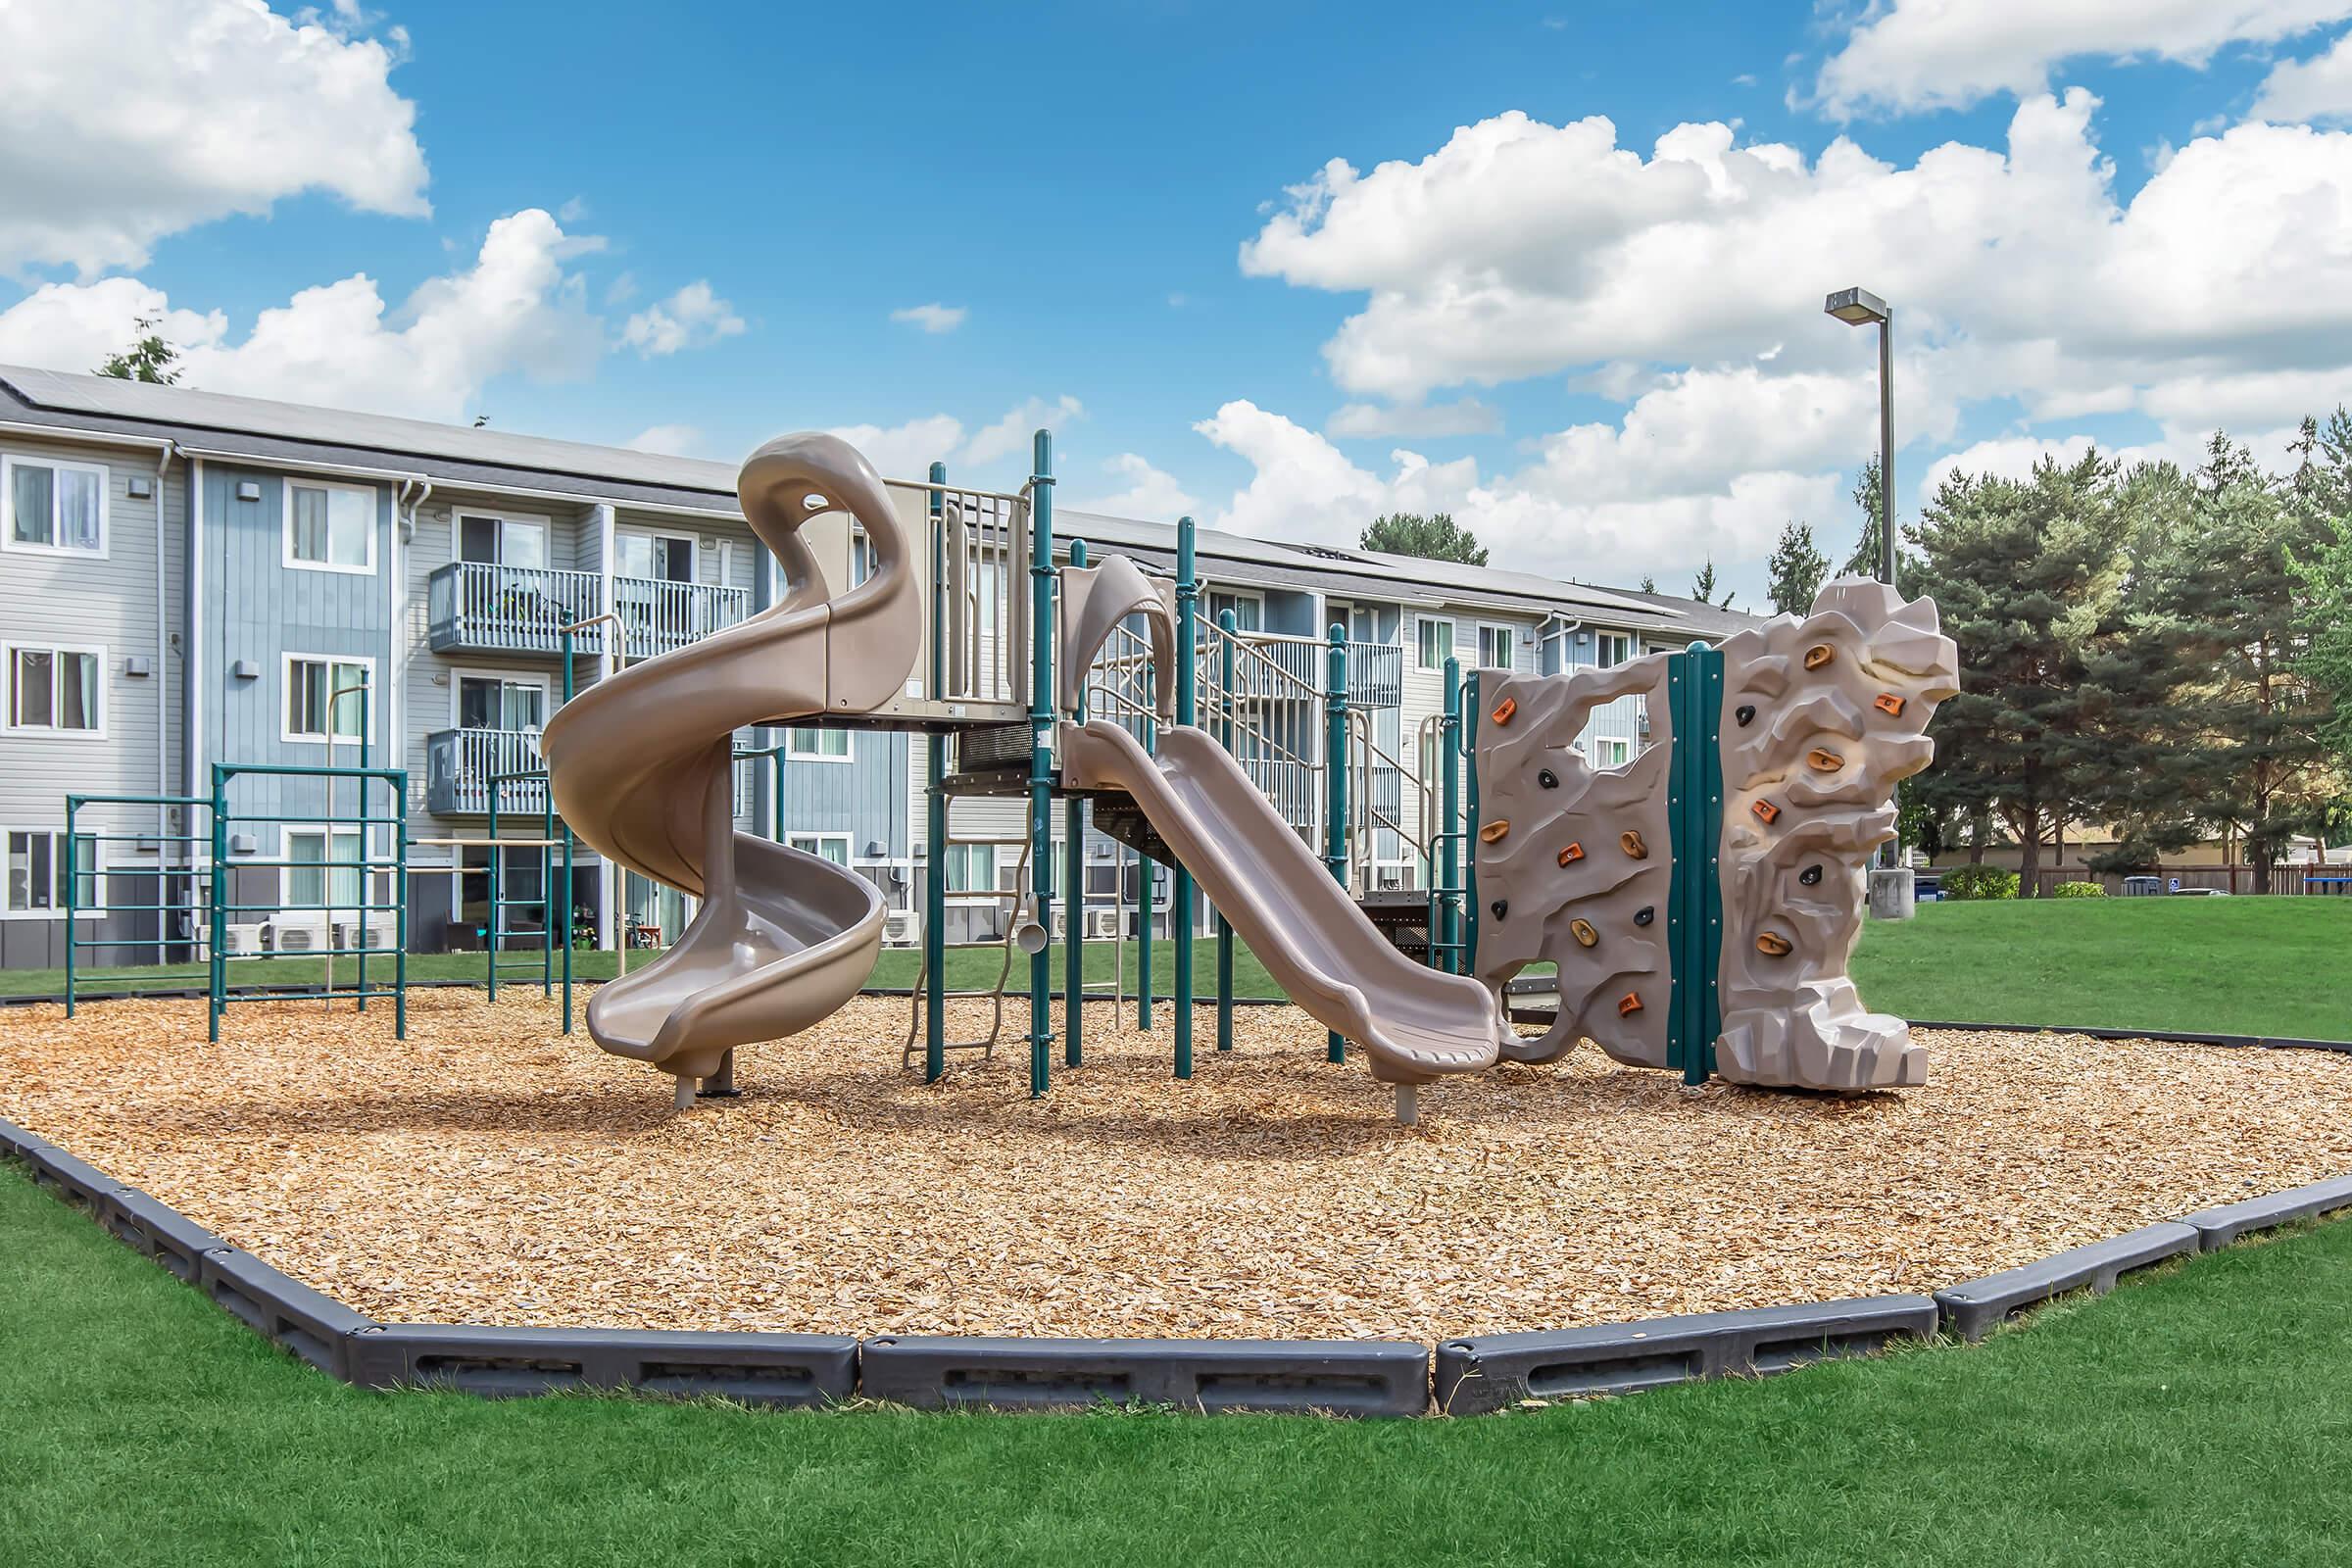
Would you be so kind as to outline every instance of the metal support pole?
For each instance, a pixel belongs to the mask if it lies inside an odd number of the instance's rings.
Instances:
[[[1064,888],[1065,911],[1064,971],[1064,1064],[1075,1069],[1083,1063],[1083,1007],[1085,967],[1084,927],[1086,913],[1083,859],[1084,803],[1077,794],[1064,795]],[[1069,565],[1083,569],[1089,561],[1085,541],[1075,539],[1069,547]],[[1077,723],[1085,722],[1087,699],[1082,683],[1077,708],[1071,716]]]
[[[208,1039],[215,1044],[219,1042],[220,1017],[225,1000],[224,939],[227,867],[227,845],[224,820],[226,813],[224,773],[221,764],[216,762],[213,769],[212,827],[213,850],[211,875],[211,927],[209,983]]]
[[[1479,781],[1476,763],[1476,735],[1482,707],[1480,671],[1473,669],[1467,677],[1461,719],[1461,751],[1466,778],[1466,810],[1460,842],[1466,860],[1463,881],[1463,899],[1467,916],[1457,960],[1458,973],[1476,974],[1475,956],[1481,916],[1477,888],[1476,846],[1480,823]]]
[[[78,840],[76,817],[81,804],[81,797],[69,794],[66,800],[66,849],[69,859],[65,915],[65,1015],[70,1019],[75,1015],[75,954],[77,942],[77,911],[79,888]],[[164,856],[159,840],[158,858],[160,864]]]
[[[396,882],[395,980],[396,1039],[406,1040],[406,963],[409,929],[409,881],[406,869],[409,858],[409,831],[406,806],[408,773],[403,769],[394,772],[388,782],[402,807],[394,812]]]
[[[1444,705],[1441,740],[1441,855],[1443,865],[1440,915],[1444,930],[1445,966],[1448,972],[1463,973],[1460,948],[1462,928],[1459,766],[1462,714],[1461,673],[1458,658],[1448,657],[1444,665]]]
[[[359,926],[356,958],[356,1010],[365,1012],[368,1006],[368,987],[367,976],[368,926],[373,901],[369,893],[368,842],[371,836],[366,819],[369,814],[367,804],[369,780],[363,775],[356,783],[360,820],[358,824],[358,896],[356,911]],[[360,672],[360,767],[367,770],[371,764],[369,737],[371,683],[368,667],[363,665]],[[406,800],[395,804],[394,814],[405,812]],[[328,991],[332,992],[330,959]],[[333,784],[330,779],[327,786],[331,797]],[[338,944],[329,941],[330,950]]]
[[[493,775],[488,788],[487,830],[490,843],[488,850],[488,914],[485,934],[487,994],[490,1001],[495,1002],[498,994],[498,968],[502,896],[502,854],[496,845],[500,835],[499,801],[502,789],[501,776]]]
[[[1881,528],[1879,579],[1890,587],[1895,586],[1897,558],[1893,499],[1893,415],[1891,385],[1891,307],[1886,310],[1879,324],[1881,418],[1880,484]],[[1891,868],[1903,865],[1899,809],[1896,817],[1897,833],[1879,852],[1879,864]]]
[[[925,1082],[937,1083],[945,1072],[944,1007],[945,998],[945,858],[948,834],[948,803],[945,791],[947,736],[936,729],[926,737],[926,860],[922,926],[925,1024]],[[945,699],[946,582],[943,490],[929,492],[931,594],[929,695],[936,700]],[[945,482],[945,464],[932,463],[928,477],[935,486]]]
[[[1051,814],[1054,784],[1051,746],[1054,720],[1053,671],[1054,597],[1053,537],[1053,452],[1051,431],[1040,428],[1034,435],[1030,513],[1031,642],[1032,682],[1029,717],[1032,731],[1029,826],[1031,874],[1036,917],[1050,934],[1052,890],[1044,871],[1050,866]],[[1030,1011],[1031,1097],[1042,1098],[1050,1088],[1051,1002],[1051,943],[1031,956]]]
[[[573,1032],[573,952],[576,936],[572,914],[575,887],[574,837],[567,821],[564,825],[563,857],[564,909],[563,1011],[563,1033]],[[574,690],[573,652],[573,633],[567,626],[563,633],[563,667],[562,682],[563,702],[569,703]],[[548,800],[553,808],[552,773],[548,785]]]
[[[1194,945],[1193,940],[1194,880],[1190,869],[1179,859],[1173,866],[1171,935],[1174,940],[1174,1014],[1173,1072],[1178,1079],[1190,1079],[1193,1069]],[[1188,515],[1179,518],[1175,635],[1176,682],[1176,724],[1189,727],[1196,722],[1195,620],[1199,589],[1196,567],[1196,531],[1194,519]]]
[[[1347,634],[1345,626],[1335,623],[1329,627],[1326,665],[1326,767],[1327,779],[1325,865],[1345,891],[1347,883],[1348,805],[1347,773],[1348,712]],[[1345,1062],[1345,1039],[1338,1031],[1330,1031],[1327,1040],[1327,1059],[1335,1064]]]
[[[1220,912],[1216,918],[1218,1013],[1217,1051],[1230,1052],[1233,1048],[1233,987],[1234,934],[1230,921]],[[1235,675],[1235,638],[1238,628],[1235,612],[1229,609],[1219,612],[1220,647],[1219,697],[1219,742],[1231,755],[1233,744],[1233,690]]]

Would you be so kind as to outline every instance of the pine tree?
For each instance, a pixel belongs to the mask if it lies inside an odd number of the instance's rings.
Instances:
[[[1807,614],[1827,575],[1829,562],[1815,545],[1810,525],[1792,520],[1787,522],[1769,562],[1767,595],[1776,612]]]
[[[1639,591],[1645,594],[1655,594],[1657,590],[1654,576],[1645,572],[1641,578],[1639,584]]]
[[[1365,550],[1485,566],[1490,555],[1469,530],[1458,525],[1450,514],[1393,514],[1381,515],[1362,531],[1361,544]]]
[[[176,384],[183,372],[175,365],[179,352],[157,332],[158,318],[142,317],[135,320],[136,337],[129,348],[107,359],[94,370],[98,375],[156,384]]]
[[[1713,597],[1718,586],[1716,569],[1710,556],[1705,562],[1693,581],[1690,597],[1702,603],[1714,604],[1727,609],[1735,596],[1735,592],[1727,591],[1719,602]]]

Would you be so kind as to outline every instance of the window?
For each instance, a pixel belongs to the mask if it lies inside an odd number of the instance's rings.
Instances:
[[[1417,624],[1417,667],[1423,670],[1442,670],[1446,660],[1453,656],[1455,632],[1453,621],[1449,618],[1420,617]]]
[[[459,560],[527,569],[545,568],[549,563],[549,523],[544,519],[476,514],[461,514],[458,520]]]
[[[949,893],[996,892],[996,846],[992,844],[950,844],[944,848],[945,888]]]
[[[1479,629],[1479,667],[1484,668],[1510,669],[1514,667],[1516,638],[1514,629],[1509,626],[1481,625]]]
[[[11,917],[63,917],[69,897],[68,875],[71,861],[64,849],[65,833],[35,829],[9,829],[5,833],[6,882],[4,914]],[[101,907],[107,900],[102,878],[96,874],[95,839],[85,833],[79,838],[80,862],[83,869],[79,887],[70,891],[78,907]]]
[[[105,733],[105,648],[6,645],[7,728],[12,731],[86,739],[102,739]]]
[[[502,904],[499,922],[503,938],[527,937],[529,946],[538,946],[543,926],[540,850],[528,847],[506,847],[494,852],[490,847],[461,847],[453,917],[456,923],[476,934],[486,935],[489,916],[491,856],[496,852],[502,867],[500,893]]]
[[[511,731],[537,731],[544,727],[549,691],[546,681],[459,672],[454,678],[455,721],[458,728]]]
[[[1599,667],[1611,667],[1629,662],[1634,656],[1634,640],[1630,634],[1605,632],[1595,633],[1596,662]]]
[[[375,727],[371,709],[382,701],[380,693],[373,692],[373,661],[333,659],[290,654],[284,659],[286,701],[283,739],[290,742],[305,741],[323,742],[330,739],[329,716],[332,710],[332,740],[363,740],[363,712],[367,713],[366,730]],[[364,696],[361,690],[364,683],[371,689]]]
[[[359,829],[296,828],[285,828],[280,902],[289,911],[315,914],[355,913],[362,901],[362,836]]]
[[[851,862],[851,836],[846,833],[790,833],[786,841],[789,848],[823,859],[837,866],[848,867]]]
[[[615,536],[615,575],[687,584],[695,581],[696,539],[687,535],[623,533]]]
[[[12,458],[0,459],[0,510],[6,513],[6,526],[0,537],[9,550],[98,556],[106,555],[108,472],[103,466]]]
[[[368,574],[375,571],[377,496],[373,489],[287,480],[285,487],[283,564],[295,568]]]
[[[1627,738],[1597,737],[1592,741],[1591,753],[1593,765],[1603,769],[1622,766],[1631,760],[1632,744]]]
[[[787,758],[793,760],[847,761],[852,760],[851,731],[836,728],[816,729],[795,727],[787,731]]]
[[[1212,624],[1222,626],[1222,613],[1229,610],[1234,612],[1237,631],[1245,633],[1257,632],[1263,628],[1263,600],[1259,595],[1215,590],[1207,595],[1208,617]]]
[[[867,581],[878,567],[878,554],[861,527],[852,529],[851,543],[850,582],[853,587]]]

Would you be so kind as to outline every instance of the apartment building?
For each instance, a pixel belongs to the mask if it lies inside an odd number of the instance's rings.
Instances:
[[[210,796],[215,764],[405,768],[407,792],[259,771],[234,778],[222,837],[232,865],[230,951],[303,951],[335,919],[388,941],[393,853],[395,816],[409,829],[410,945],[420,952],[482,946],[492,876],[512,905],[507,939],[537,942],[537,920],[574,913],[604,942],[673,940],[692,911],[684,899],[580,852],[571,888],[545,886],[539,851],[483,846],[496,797],[500,837],[537,836],[545,803],[536,734],[565,694],[564,627],[572,690],[734,623],[770,602],[776,576],[734,504],[735,466],[44,370],[0,368],[1,826],[8,863],[0,965],[61,964],[69,877],[80,906],[117,911],[86,923],[84,964],[187,957],[202,934],[170,906],[208,897],[209,814],[134,801],[87,804],[67,839],[66,796]],[[1366,889],[1418,886],[1431,718],[1441,705],[1444,661],[1543,671],[1601,663],[1732,631],[1747,617],[1690,602],[1500,571],[1202,532],[1197,540],[1206,620],[1231,613],[1252,702],[1243,726],[1250,770],[1304,832],[1315,828],[1327,626],[1343,625],[1364,802],[1355,876]],[[911,940],[924,877],[922,738],[895,729],[748,731],[736,788],[737,824],[859,868],[887,895],[895,939]],[[946,864],[951,941],[985,939],[1003,928],[1022,842],[1020,803],[975,796],[954,802]],[[1056,537],[1172,566],[1174,526],[1061,510]],[[1083,848],[1090,897],[1136,899],[1134,859],[1091,831]],[[1606,760],[1632,757],[1644,738],[1633,704],[1597,712],[1586,743]],[[866,561],[862,540],[845,526],[829,569],[855,581]],[[925,484],[895,486],[908,518],[921,518]],[[335,861],[382,860],[368,877]]]

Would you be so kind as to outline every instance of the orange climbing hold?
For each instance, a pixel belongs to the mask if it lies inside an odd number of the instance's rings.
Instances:
[[[1582,947],[1591,948],[1596,945],[1598,937],[1596,929],[1589,922],[1580,918],[1572,921],[1570,926],[1571,934]]]
[[[1492,711],[1490,717],[1496,726],[1506,726],[1515,714],[1517,706],[1515,698],[1505,697]]]
[[[1759,952],[1772,956],[1783,956],[1792,952],[1792,943],[1786,937],[1776,932],[1764,931],[1757,936],[1755,944]]]
[[[1557,858],[1558,864],[1563,868],[1584,858],[1585,853],[1579,842],[1572,842],[1560,851]]]
[[[1491,822],[1481,827],[1479,837],[1483,843],[1492,844],[1498,842],[1507,835],[1511,822],[1506,818]]]
[[[1810,752],[1807,759],[1808,764],[1815,771],[1827,773],[1838,772],[1844,765],[1844,760],[1836,753],[1817,748]]]
[[[1751,809],[1754,815],[1768,825],[1776,821],[1781,809],[1772,802],[1760,799],[1753,803]]]
[[[1879,710],[1890,716],[1901,716],[1907,702],[1901,695],[1886,693],[1878,696],[1874,701],[1874,707]]]
[[[1647,855],[1646,845],[1641,833],[1633,830],[1627,830],[1620,835],[1620,844],[1625,853],[1631,858],[1637,859],[1645,859]]]
[[[1803,657],[1803,667],[1808,670],[1817,670],[1831,663],[1835,657],[1835,650],[1828,644],[1816,644],[1807,650]]]
[[[1642,1009],[1642,1003],[1637,992],[1630,992],[1617,1003],[1617,1008],[1621,1016],[1628,1016]]]

